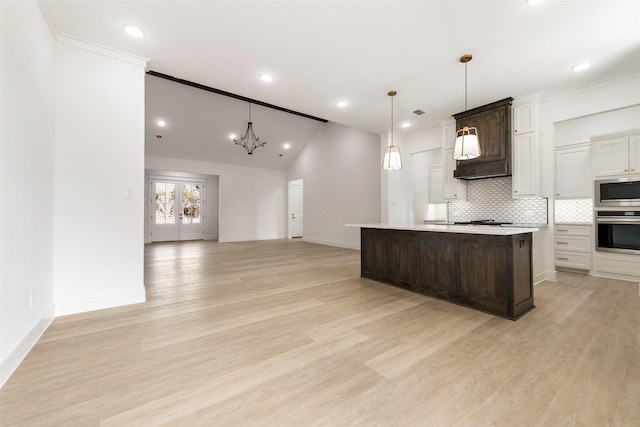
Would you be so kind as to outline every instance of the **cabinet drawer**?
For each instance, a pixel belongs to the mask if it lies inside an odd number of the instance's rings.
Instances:
[[[586,270],[590,269],[591,265],[591,253],[564,251],[555,251],[555,266],[570,268]]]
[[[557,225],[554,230],[556,235],[564,235],[587,236],[591,236],[591,226],[587,225],[567,225],[563,226]]]
[[[556,235],[554,241],[556,250],[565,251],[590,252],[591,248],[591,237],[589,236],[558,235]]]

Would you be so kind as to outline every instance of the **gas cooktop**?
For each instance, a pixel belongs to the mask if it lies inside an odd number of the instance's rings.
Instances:
[[[474,220],[466,222],[454,222],[455,225],[493,225],[498,226],[503,225],[514,224],[511,222],[500,222],[490,219],[487,219],[483,220]]]

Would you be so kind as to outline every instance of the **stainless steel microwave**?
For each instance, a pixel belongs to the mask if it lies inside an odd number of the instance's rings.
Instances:
[[[625,207],[640,206],[640,177],[626,177],[620,178],[596,180],[594,189],[595,199],[595,206],[600,208],[613,207]]]

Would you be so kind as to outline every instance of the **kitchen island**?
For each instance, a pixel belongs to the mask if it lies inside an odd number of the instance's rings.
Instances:
[[[347,226],[361,228],[361,276],[370,279],[397,286],[415,292],[514,320],[534,308],[532,269],[532,234],[536,228],[465,225],[436,225],[430,224],[402,225],[380,224],[348,224]]]

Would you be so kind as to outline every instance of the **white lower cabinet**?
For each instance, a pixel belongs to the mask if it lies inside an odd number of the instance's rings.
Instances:
[[[590,270],[591,266],[591,225],[555,225],[554,241],[555,263],[556,267],[584,270]]]
[[[615,278],[623,280],[629,280],[640,281],[640,266],[639,255],[605,252],[596,252],[594,256],[594,275],[598,276]]]

